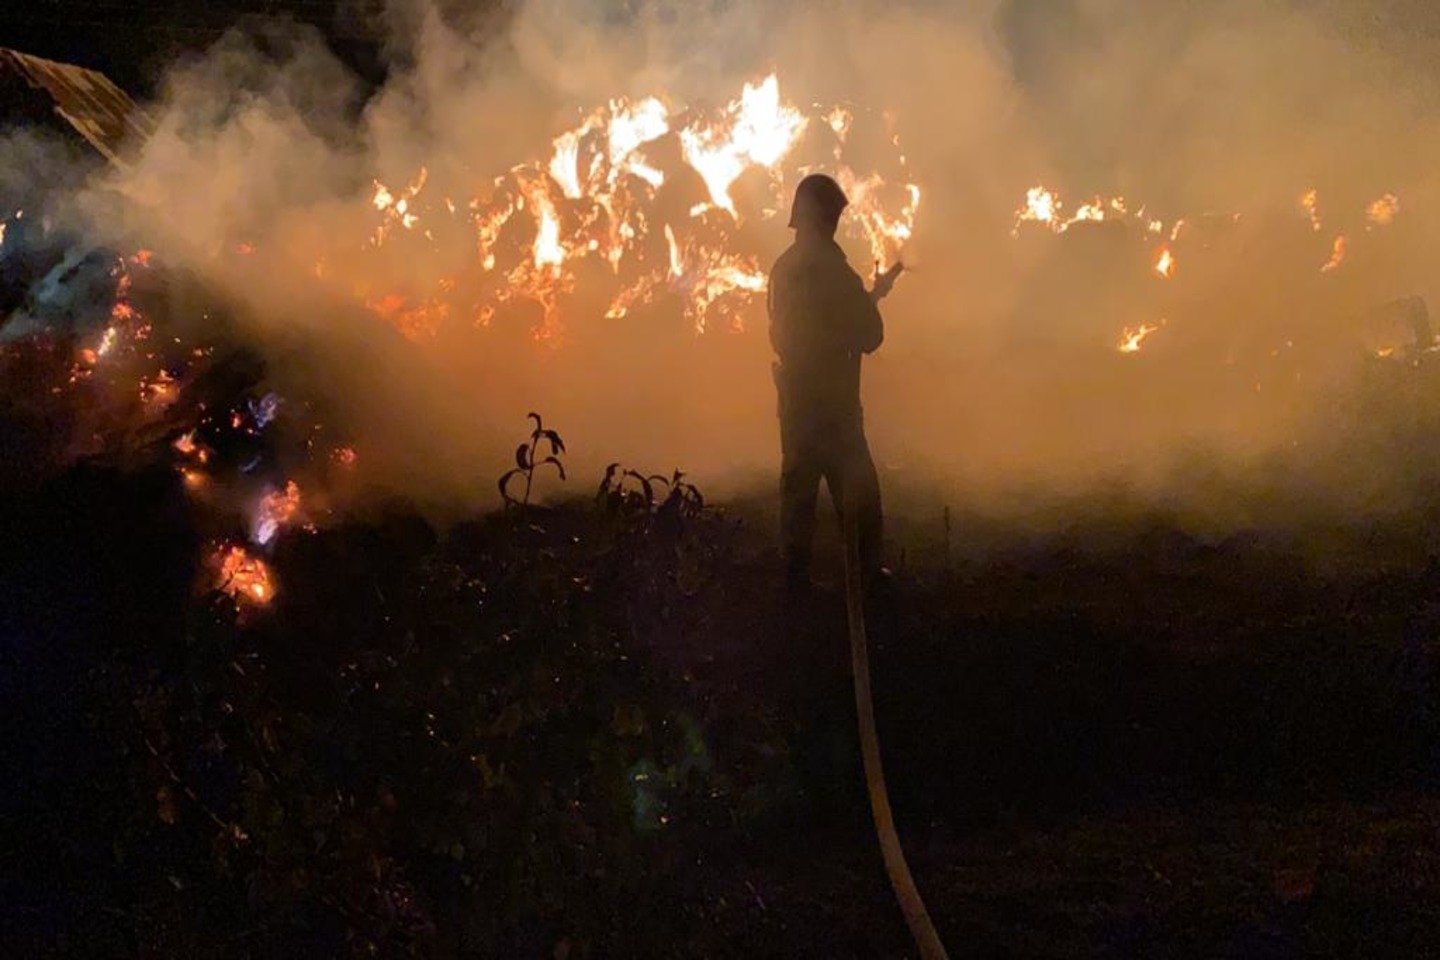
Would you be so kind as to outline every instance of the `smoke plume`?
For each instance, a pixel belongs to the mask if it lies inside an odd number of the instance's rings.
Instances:
[[[1374,462],[1360,401],[1376,380],[1421,376],[1400,361],[1377,367],[1365,319],[1384,302],[1431,294],[1436,189],[1433,55],[1414,29],[1365,34],[1355,5],[1239,2],[1158,5],[1118,0],[1005,0],[992,6],[862,0],[822,3],[530,0],[477,15],[420,2],[391,6],[384,20],[390,77],[373,91],[345,72],[316,33],[292,23],[254,24],[172,71],[151,111],[158,129],[125,169],[92,180],[80,203],[91,234],[121,246],[144,246],[222,290],[267,358],[278,390],[318,391],[362,440],[361,459],[375,482],[432,503],[471,503],[489,497],[532,408],[563,433],[582,479],[614,459],[652,470],[685,469],[703,486],[724,491],[771,482],[779,458],[763,300],[700,334],[671,301],[618,320],[582,291],[560,302],[561,338],[537,344],[534,306],[502,311],[485,325],[454,316],[432,336],[405,338],[372,309],[378,290],[415,298],[475,269],[474,236],[459,229],[373,251],[375,181],[401,191],[425,168],[424,196],[462,206],[519,163],[548,157],[555,136],[610,99],[661,95],[677,109],[719,107],[772,70],[788,103],[844,104],[900,141],[905,171],[880,149],[865,157],[922,188],[914,235],[900,255],[911,268],[884,306],[888,342],[865,366],[867,427],[884,477],[956,502],[1004,503],[1116,484],[1178,502],[1220,477],[1306,464],[1302,496],[1348,509],[1406,495],[1402,472]],[[1028,189],[1043,182],[1074,211],[1093,196],[1125,198],[1126,220],[1055,231],[1015,221]],[[746,224],[742,235],[764,269],[789,240],[782,216]],[[1149,260],[1168,242],[1177,258],[1172,280],[1152,276]],[[1367,205],[1390,194],[1400,208],[1384,225],[1367,218]],[[1154,325],[1138,353],[1119,352],[1125,330]],[[850,237],[851,263],[868,276],[868,250]],[[1411,424],[1417,414],[1398,397],[1386,416]],[[1322,272],[1344,234],[1346,262]],[[1313,189],[1318,228],[1298,201]]]

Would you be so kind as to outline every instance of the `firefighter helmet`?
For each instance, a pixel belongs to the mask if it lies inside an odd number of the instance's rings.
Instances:
[[[832,227],[837,223],[841,214],[849,202],[839,184],[831,176],[816,173],[804,177],[797,186],[793,202],[789,226],[793,228],[805,222],[814,222]]]

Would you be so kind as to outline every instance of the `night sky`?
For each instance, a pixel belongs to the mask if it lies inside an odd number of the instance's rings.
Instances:
[[[324,34],[335,53],[365,79],[375,83],[383,78],[378,21],[384,0],[208,0],[204,4],[180,0],[150,0],[140,3],[117,0],[24,0],[0,5],[0,46],[100,70],[130,93],[143,97],[153,94],[166,65],[181,56],[208,48],[228,29],[253,17],[288,17],[314,26]]]

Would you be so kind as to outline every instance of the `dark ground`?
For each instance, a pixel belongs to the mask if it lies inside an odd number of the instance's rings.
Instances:
[[[864,803],[843,644],[843,597],[825,584],[803,605],[781,598],[764,502],[734,502],[721,514],[657,510],[638,501],[484,518],[441,533],[398,504],[314,533],[286,533],[272,558],[282,587],[271,610],[237,612],[227,598],[195,592],[200,523],[170,469],[79,468],[4,499],[0,589],[4,737],[0,948],[6,956],[913,956],[886,881]],[[1437,691],[1440,565],[1428,559],[1435,513],[1329,532],[1326,562],[1302,559],[1293,539],[1254,532],[1205,541],[1138,507],[1118,520],[1109,501],[1042,536],[957,514],[948,552],[939,519],[891,526],[905,557],[894,599],[871,622],[879,727],[901,834],[936,923],[954,956],[1429,956],[1440,942],[1440,814]]]

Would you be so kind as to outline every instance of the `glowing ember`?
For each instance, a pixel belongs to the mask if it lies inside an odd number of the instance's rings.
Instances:
[[[1018,234],[1021,223],[1028,221],[1040,223],[1052,226],[1056,226],[1059,210],[1059,201],[1053,193],[1042,185],[1038,185],[1027,190],[1025,204],[1017,211],[1015,229]]]
[[[1345,235],[1341,234],[1336,236],[1333,242],[1331,255],[1328,261],[1320,268],[1322,273],[1329,273],[1341,266],[1345,259],[1347,251],[1347,240]]]
[[[1106,216],[1106,208],[1099,198],[1095,198],[1090,203],[1082,204],[1068,223],[1087,221],[1104,221]]]
[[[428,174],[427,168],[421,167],[414,181],[402,191],[398,197],[387,187],[378,181],[373,182],[375,189],[371,201],[376,210],[383,214],[382,224],[377,228],[372,240],[375,245],[380,246],[394,227],[398,225],[406,230],[412,230],[418,222],[418,217],[410,210],[415,197],[424,189]]]
[[[1301,196],[1299,200],[1300,205],[1307,215],[1313,231],[1318,232],[1322,230],[1322,223],[1318,211],[1318,190],[1312,189]]]
[[[350,447],[339,447],[332,451],[330,457],[331,461],[340,467],[347,469],[352,469],[356,465],[358,458],[355,450]]]
[[[173,403],[179,394],[178,385],[167,371],[162,370],[153,378],[142,378],[140,382],[140,398],[147,410],[154,411],[161,410]]]
[[[1152,333],[1160,329],[1160,325],[1143,323],[1137,328],[1125,327],[1121,339],[1117,347],[1118,351],[1125,354],[1131,354],[1139,352],[1145,339]]]
[[[1400,208],[1400,201],[1396,195],[1387,193],[1369,204],[1366,211],[1366,216],[1368,223],[1374,226],[1387,226],[1391,224]]]
[[[212,561],[217,570],[215,587],[238,600],[262,606],[270,602],[275,592],[273,580],[268,566],[261,559],[250,556],[242,546],[230,545],[217,549]]]
[[[297,484],[293,480],[287,482],[284,490],[269,492],[260,499],[252,526],[253,532],[252,536],[256,543],[264,545],[270,542],[281,527],[293,521],[300,509],[300,492]]]
[[[1161,246],[1154,265],[1154,270],[1156,274],[1165,279],[1169,279],[1173,276],[1175,268],[1175,257],[1168,246]]]
[[[172,444],[172,448],[183,457],[201,464],[207,463],[211,455],[210,449],[196,440],[193,430],[179,436]]]

